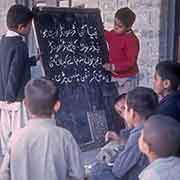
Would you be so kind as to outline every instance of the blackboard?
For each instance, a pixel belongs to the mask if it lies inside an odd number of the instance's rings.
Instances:
[[[101,146],[104,140],[104,135],[107,130],[112,127],[112,109],[111,109],[113,100],[117,95],[114,85],[109,83],[109,74],[102,68],[102,64],[106,63],[108,58],[108,53],[104,36],[104,32],[99,10],[97,9],[58,8],[46,7],[41,8],[36,8],[33,10],[36,16],[34,20],[37,37],[41,52],[43,52],[43,65],[46,76],[53,80],[59,89],[59,97],[63,104],[61,111],[56,114],[57,124],[61,125],[70,130],[83,150],[87,150],[96,147]]]

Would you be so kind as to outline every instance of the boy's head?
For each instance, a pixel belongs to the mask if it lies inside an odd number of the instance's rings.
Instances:
[[[31,27],[31,23],[33,18],[33,14],[31,10],[27,7],[22,5],[12,5],[8,11],[7,16],[7,25],[8,29],[16,32],[22,35],[27,35],[29,32]]]
[[[136,17],[135,13],[130,9],[127,7],[123,8],[122,8],[116,11],[118,12],[115,13],[114,24],[114,31],[119,34],[122,34],[130,30],[135,21]]]
[[[142,152],[147,155],[150,160],[151,161],[152,161],[158,158],[171,156],[176,154],[178,151],[180,147],[180,123],[176,120],[168,116],[162,115],[152,115],[144,124],[144,129],[141,134],[141,136],[139,139],[139,147]]]
[[[56,87],[53,83],[53,82],[44,78],[39,78],[41,79],[30,80],[25,87],[25,104],[31,115],[33,115],[41,117],[50,117],[53,113],[58,111],[60,108],[60,103],[58,100],[58,91]]]
[[[174,91],[177,91],[179,84],[179,68],[178,64],[174,63],[170,61],[165,61],[158,63],[156,66],[154,78],[154,82],[153,84],[155,92],[159,95],[164,96],[168,93],[168,94]]]
[[[125,112],[124,111],[126,121],[133,126],[135,126],[141,122],[145,120],[150,116],[155,113],[158,105],[158,97],[157,95],[152,89],[144,87],[138,87],[133,90],[129,92],[128,93],[126,97]]]
[[[126,99],[126,94],[125,93],[120,95],[115,99],[114,104],[114,108],[117,113],[120,117],[124,118],[125,103]]]

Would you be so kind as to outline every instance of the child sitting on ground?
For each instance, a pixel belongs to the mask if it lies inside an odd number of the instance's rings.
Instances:
[[[113,131],[116,131],[114,132],[119,133],[120,129],[121,129],[125,128],[126,124],[124,119],[123,117],[123,113],[125,108],[124,103],[125,105],[125,101],[126,93],[124,93],[120,95],[115,99],[113,106],[114,111],[116,116],[113,122],[114,126]]]
[[[118,121],[122,121],[119,123],[124,124],[126,124],[126,128],[122,129],[119,128],[120,133],[119,136],[116,132],[112,131],[108,131],[105,135],[105,140],[107,144],[101,148],[100,152],[97,154],[96,159],[99,161],[103,162],[103,161],[108,164],[112,164],[119,153],[121,151],[124,149],[124,145],[128,138],[129,137],[130,129],[127,125],[127,123],[124,118],[125,103],[126,99],[126,94],[122,94],[115,100],[114,104],[114,108],[119,117]]]
[[[178,64],[170,61],[164,61],[157,64],[156,67],[154,78],[154,89],[157,94],[162,98],[160,101],[158,110],[156,111],[160,114],[162,114],[167,115],[172,117],[180,122],[180,93],[178,90],[180,80],[179,79],[180,69]]]
[[[146,121],[144,125],[144,129],[142,131],[141,136],[139,139],[139,147],[142,153],[144,153],[148,158],[150,162],[150,165],[143,170],[139,176],[139,180],[179,180],[180,178],[180,160],[177,156],[176,158],[175,155],[178,151],[180,147],[180,123],[170,117],[162,115],[154,115],[149,118],[148,121]]]
[[[130,134],[126,144],[124,150],[120,152],[115,160],[112,166],[105,165],[107,164],[97,163],[92,169],[92,179],[95,180],[117,180],[115,179],[124,180],[138,180],[138,176],[141,171],[148,165],[148,160],[146,156],[141,153],[138,146],[138,142],[144,122],[150,116],[155,113],[158,105],[158,98],[156,94],[152,89],[143,87],[138,87],[128,93],[126,99],[125,107],[124,116],[126,120],[133,128],[130,132]]]

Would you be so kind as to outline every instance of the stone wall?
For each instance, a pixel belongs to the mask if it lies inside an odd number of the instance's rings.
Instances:
[[[8,8],[13,4],[15,4],[15,0],[0,0],[0,37],[5,33],[7,29],[6,26],[6,16]]]
[[[152,86],[153,74],[155,66],[160,60],[172,59],[173,58],[168,56],[168,32],[169,6],[170,2],[172,4],[174,0],[153,0],[155,1],[149,0],[73,0],[73,6],[84,3],[86,7],[93,7],[97,8],[97,7],[101,9],[101,13],[104,24],[106,29],[111,29],[113,25],[114,14],[118,8],[128,6],[136,13],[137,17],[136,21],[133,28],[140,40],[140,47],[141,45],[140,53],[138,61],[140,69],[140,75],[139,77],[140,81],[140,85],[147,86]]]

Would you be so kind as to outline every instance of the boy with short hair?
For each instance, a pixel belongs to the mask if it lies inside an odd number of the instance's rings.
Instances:
[[[33,18],[33,13],[26,7],[22,5],[14,5],[9,8],[7,15],[7,24],[8,30],[6,34],[1,37],[0,44],[0,110],[1,116],[0,114],[1,128],[1,139],[2,153],[5,154],[6,149],[8,140],[10,135],[16,129],[24,126],[27,120],[27,115],[24,107],[22,102],[24,95],[24,87],[27,82],[30,78],[30,65],[36,65],[36,61],[39,57],[33,57],[29,58],[28,53],[28,49],[26,44],[23,40],[22,36],[26,36],[29,32],[31,27],[31,23]]]
[[[141,132],[143,128],[144,121],[150,116],[156,112],[156,109],[158,105],[158,98],[156,94],[152,89],[143,87],[138,87],[133,90],[129,92],[128,91],[125,107],[125,118],[128,122],[130,124],[134,127],[133,128],[130,133],[130,135],[123,151],[119,153],[119,154],[115,160],[114,164],[112,168],[105,165],[102,166],[102,164],[98,164],[93,168],[92,173],[92,178],[95,180],[116,180],[114,179],[123,180],[138,180],[138,176],[141,171],[148,165],[148,161],[146,157],[140,152],[138,145],[138,140],[140,136]]]
[[[124,108],[126,94],[124,93],[120,95],[115,99],[115,100],[113,104],[113,109],[115,114],[114,114],[115,116],[113,120],[113,126],[112,130],[113,130],[118,133],[119,133],[119,130],[125,127],[125,121],[123,117]]]
[[[123,144],[127,141],[129,134],[130,129],[132,128],[130,124],[128,124],[128,123],[124,117],[125,106],[126,100],[126,95],[128,95],[124,93],[117,97],[116,101],[115,99],[114,107],[115,111],[119,114],[119,120],[123,121],[125,128],[123,129],[119,129],[121,128],[117,129],[120,131],[118,131],[119,135],[114,131],[108,131],[105,135],[105,140],[108,141],[115,141],[121,144]]]
[[[138,67],[137,60],[139,52],[139,41],[132,29],[132,25],[133,25],[136,18],[135,14],[132,10],[127,7],[119,9],[115,14],[114,23],[114,29],[111,31],[105,31],[105,37],[107,41],[108,45],[109,53],[109,62],[103,65],[104,68],[112,73],[112,81],[116,82],[117,88],[119,94],[126,93],[136,87],[138,83],[137,75],[139,70]]]
[[[150,162],[150,165],[143,170],[139,176],[139,180],[179,180],[180,178],[180,160],[177,156],[176,158],[175,155],[178,151],[180,147],[180,123],[170,117],[162,115],[154,115],[149,118],[148,121],[146,121],[144,125],[144,129],[142,131],[141,136],[139,139],[139,147],[142,153],[144,153],[148,158]]]
[[[118,115],[117,123],[115,124],[116,130],[117,131],[107,131],[105,135],[105,141],[108,142],[105,146],[102,147],[96,157],[97,161],[99,161],[104,162],[108,164],[113,162],[116,157],[119,153],[119,152],[123,150],[125,142],[126,142],[129,136],[130,129],[129,128],[129,127],[124,128],[126,123],[125,119],[124,118],[125,104],[126,98],[126,94],[122,94],[116,98],[114,104],[114,109]],[[123,125],[120,126],[117,124],[118,122],[122,124],[124,125],[122,126]]]
[[[167,115],[172,117],[176,119],[180,122],[180,94],[178,90],[179,83],[180,81],[179,79],[180,69],[178,64],[170,61],[164,61],[157,64],[156,67],[154,78],[154,89],[157,94],[163,99],[160,100],[160,104],[157,112],[161,114]]]
[[[84,178],[84,170],[80,160],[80,151],[78,146],[76,142],[71,133],[67,130],[61,127],[56,126],[56,122],[52,115],[60,109],[61,103],[58,99],[58,93],[57,89],[53,83],[49,80],[42,78],[40,79],[32,80],[28,82],[25,88],[25,104],[30,115],[30,119],[25,127],[16,131],[10,139],[9,147],[9,151],[6,155],[0,171],[0,177],[6,177],[10,176],[12,180],[61,180],[74,179],[79,180]],[[2,180],[6,180],[5,178]],[[9,162],[8,159],[9,156]]]

